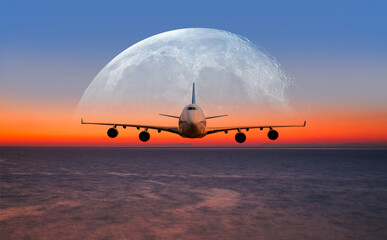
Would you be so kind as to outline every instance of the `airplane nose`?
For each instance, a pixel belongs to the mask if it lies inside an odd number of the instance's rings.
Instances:
[[[191,114],[188,118],[188,121],[193,124],[196,124],[200,122],[200,118],[196,117],[198,116],[192,116]]]
[[[196,124],[192,123],[187,123],[186,126],[187,130],[193,132],[191,131],[195,131],[199,128],[198,127]]]
[[[185,123],[183,126],[183,131],[185,135],[185,136],[192,137],[196,137],[201,135],[202,134],[202,130],[200,126],[197,124],[189,123]]]

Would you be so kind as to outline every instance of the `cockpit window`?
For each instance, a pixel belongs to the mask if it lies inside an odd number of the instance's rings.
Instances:
[[[196,110],[196,107],[189,107],[186,109],[191,110]]]

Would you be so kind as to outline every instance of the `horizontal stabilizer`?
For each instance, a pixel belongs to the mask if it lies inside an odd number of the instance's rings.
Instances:
[[[159,115],[173,118],[180,118],[177,116],[169,115],[165,114],[159,114]]]
[[[226,114],[224,115],[220,115],[216,116],[206,117],[206,119],[209,119],[222,117],[229,116]]]

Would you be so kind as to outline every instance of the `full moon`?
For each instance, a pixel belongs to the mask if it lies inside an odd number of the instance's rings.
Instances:
[[[77,113],[84,116],[115,115],[134,118],[138,115],[165,113],[178,115],[184,106],[190,103],[191,99],[192,83],[196,83],[196,96],[197,102],[205,112],[218,113],[229,113],[235,110],[243,111],[244,107],[249,106],[258,109],[274,109],[279,110],[288,108],[288,102],[285,92],[291,81],[282,71],[279,63],[267,53],[244,37],[222,30],[202,28],[187,28],[160,33],[132,45],[113,59],[97,74],[84,93],[78,105]]]

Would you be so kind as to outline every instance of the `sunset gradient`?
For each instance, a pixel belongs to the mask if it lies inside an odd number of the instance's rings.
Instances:
[[[199,139],[187,139],[171,133],[163,132],[159,133],[155,130],[149,130],[152,139],[147,143],[142,143],[138,138],[139,131],[134,128],[123,129],[119,127],[119,134],[117,138],[111,140],[106,134],[108,126],[80,125],[80,119],[74,119],[72,107],[63,107],[59,110],[55,106],[42,109],[25,105],[17,108],[1,108],[7,110],[8,116],[0,118],[0,130],[1,134],[0,145],[5,146],[135,146],[139,147],[146,146],[248,146],[281,146],[281,144],[293,144],[304,146],[318,144],[335,146],[345,144],[352,146],[359,144],[366,146],[382,146],[387,144],[387,129],[386,124],[387,112],[367,111],[345,112],[339,109],[324,109],[317,111],[311,111],[303,112],[294,116],[262,116],[262,112],[252,112],[249,119],[239,118],[235,112],[227,118],[208,120],[207,127],[221,127],[245,125],[270,124],[281,124],[286,123],[302,124],[303,120],[307,119],[307,126],[303,128],[288,128],[278,129],[279,137],[276,141],[272,141],[267,138],[267,130],[258,130],[254,129],[246,132],[247,138],[245,144],[241,145],[235,142],[234,137],[236,131],[231,131],[227,134],[223,133],[218,133]],[[154,117],[142,121],[134,122],[135,124],[142,124],[172,126],[177,126],[177,120],[156,115]],[[134,123],[128,119],[128,123]]]
[[[235,146],[258,147],[297,146],[387,146],[387,57],[386,4],[381,2],[371,4],[326,2],[313,5],[307,1],[272,3],[258,3],[222,4],[199,2],[183,6],[174,2],[148,4],[142,3],[130,4],[120,0],[115,6],[98,3],[92,5],[73,1],[57,4],[43,1],[38,3],[6,1],[0,13],[0,99],[0,146],[115,146],[119,147],[168,146]],[[208,120],[207,127],[221,127],[247,125],[302,124],[305,119],[308,125],[304,128],[279,129],[278,141],[271,141],[266,137],[267,131],[249,130],[245,144],[241,145],[234,141],[235,132],[213,134],[201,139],[185,139],[175,134],[150,130],[151,138],[147,143],[139,142],[137,129],[120,129],[117,139],[111,139],[106,136],[107,126],[81,126],[79,117],[74,115],[78,103],[87,87],[100,70],[119,53],[135,43],[160,32],[187,27],[205,27],[222,29],[244,36],[265,49],[276,58],[286,73],[294,82],[287,94],[292,111],[285,113],[270,113],[252,106],[245,106],[239,111],[223,112],[201,105],[205,115],[230,114],[225,118]],[[148,109],[147,116],[136,113],[122,120],[117,117],[120,123],[177,126],[177,120],[161,117],[157,109]],[[108,115],[106,119],[85,119],[96,121],[110,121],[116,117]],[[182,109],[187,103],[178,101],[177,106]],[[180,115],[179,111],[165,114]]]

